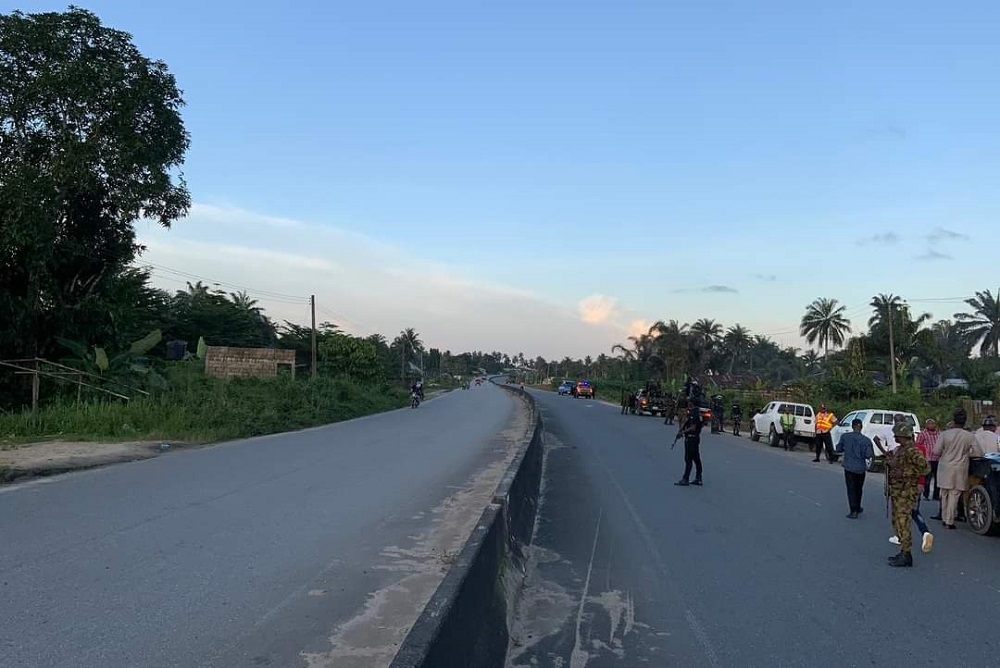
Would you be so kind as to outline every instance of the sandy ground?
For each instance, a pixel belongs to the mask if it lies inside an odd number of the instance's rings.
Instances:
[[[154,457],[164,452],[159,442],[127,442],[109,443],[53,441],[31,444],[22,444],[0,452],[0,482],[7,482],[19,478],[52,474],[110,464]],[[178,448],[178,445],[171,445],[170,449]]]

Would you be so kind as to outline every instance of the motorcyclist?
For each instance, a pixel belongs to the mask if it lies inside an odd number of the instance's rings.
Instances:
[[[417,378],[411,386],[410,390],[412,394],[414,394],[422,401],[424,400],[424,396],[423,383],[422,379]]]

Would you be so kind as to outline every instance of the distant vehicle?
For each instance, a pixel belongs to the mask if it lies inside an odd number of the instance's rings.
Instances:
[[[647,382],[645,386],[636,392],[636,401],[634,414],[639,415],[646,413],[655,416],[665,416],[667,408],[667,397],[663,392],[659,383],[653,382]]]
[[[831,436],[835,446],[842,434],[851,431],[851,422],[856,418],[862,421],[862,433],[870,438],[880,436],[882,447],[888,451],[898,446],[891,434],[894,423],[894,414],[901,413],[905,418],[907,423],[913,428],[915,438],[920,430],[920,422],[915,414],[909,412],[867,408],[849,412],[831,431]],[[878,447],[874,447],[876,457],[868,462],[869,471],[876,471],[882,469],[885,459]]]
[[[572,381],[568,380],[564,380],[559,386],[557,391],[559,395],[571,395],[573,391],[574,385]]]
[[[573,389],[572,393],[575,398],[587,398],[592,399],[594,396],[594,389],[589,381],[581,380],[576,383]]]
[[[770,403],[759,413],[753,416],[750,427],[750,438],[754,441],[759,441],[762,435],[766,434],[770,445],[775,447],[779,445],[782,432],[780,417],[786,408],[792,408],[795,417],[794,437],[814,441],[816,437],[815,424],[815,413],[811,405],[805,404],[775,401]],[[839,455],[834,455],[835,459],[839,459]]]

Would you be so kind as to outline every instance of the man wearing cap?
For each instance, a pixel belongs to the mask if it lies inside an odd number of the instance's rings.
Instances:
[[[995,416],[989,415],[982,421],[982,427],[974,433],[976,439],[983,454],[995,453],[1000,452],[1000,438],[997,433],[997,424]]]
[[[911,551],[912,545],[911,524],[913,511],[917,504],[919,496],[919,480],[931,470],[926,458],[914,446],[914,436],[912,427],[904,423],[893,433],[899,446],[890,452],[887,462],[887,481],[892,510],[892,519],[895,535],[899,539],[900,553],[888,559],[889,565],[895,567],[912,567],[913,563]]]
[[[942,432],[934,446],[934,452],[939,456],[938,485],[942,491],[942,506],[940,514],[944,525],[951,530],[956,529],[955,523],[959,499],[968,486],[969,458],[980,450],[975,435],[965,429],[967,415],[965,409],[957,409],[954,414],[952,422],[954,426]]]
[[[828,462],[835,463],[834,446],[832,439],[831,430],[837,423],[837,418],[833,413],[828,411],[825,403],[820,405],[820,409],[816,416],[815,424],[816,428],[815,447],[816,449],[814,462],[819,462],[821,453],[825,450]]]

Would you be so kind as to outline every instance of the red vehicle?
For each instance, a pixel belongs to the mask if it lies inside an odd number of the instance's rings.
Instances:
[[[577,382],[573,388],[572,395],[576,398],[585,398],[594,399],[594,389],[589,381],[582,380]]]

